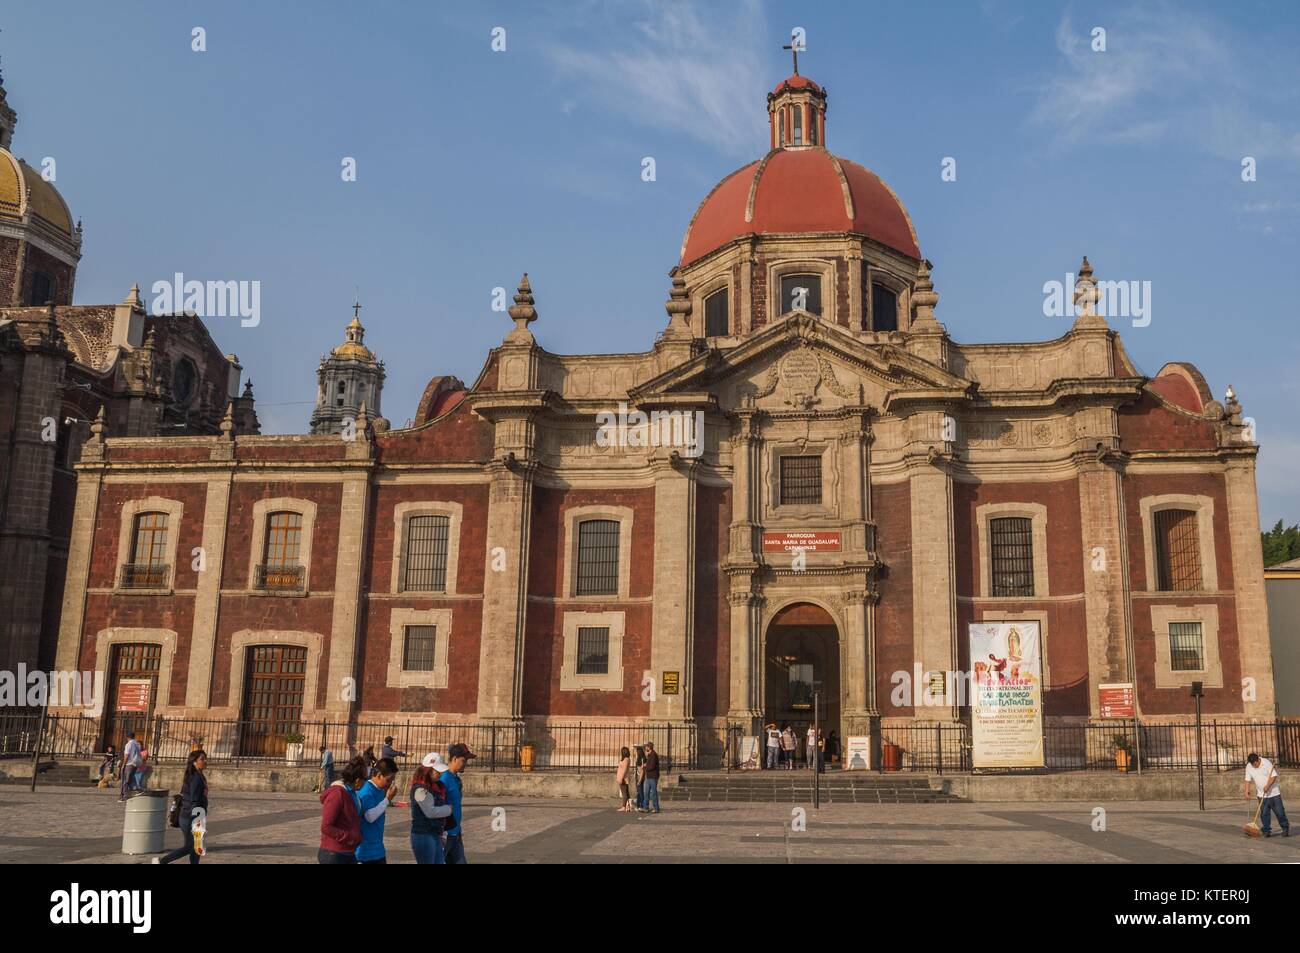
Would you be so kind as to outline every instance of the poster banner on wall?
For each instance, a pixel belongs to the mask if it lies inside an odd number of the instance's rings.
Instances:
[[[1042,720],[1042,675],[1040,630],[1037,622],[986,623],[969,625],[972,693],[971,701],[973,761],[974,768],[1016,768],[1045,766]]]

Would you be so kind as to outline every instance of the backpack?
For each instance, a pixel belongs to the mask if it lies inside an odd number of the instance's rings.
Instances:
[[[182,800],[182,794],[174,794],[167,815],[167,823],[169,827],[176,828],[180,827],[179,819]]]

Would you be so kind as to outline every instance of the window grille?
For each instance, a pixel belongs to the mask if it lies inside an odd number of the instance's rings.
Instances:
[[[1201,671],[1205,669],[1202,624],[1198,622],[1171,622],[1169,628],[1171,671]]]
[[[409,625],[404,627],[403,670],[408,671],[428,672],[433,670],[434,666],[436,635],[436,625]]]
[[[578,546],[576,595],[617,595],[619,591],[619,522],[612,520],[595,519],[581,521],[578,526]]]
[[[578,627],[577,663],[576,674],[581,675],[606,675],[609,670],[609,627]]]
[[[795,505],[820,504],[822,500],[821,456],[788,456],[780,458],[780,493],[781,505]]]
[[[1034,579],[1032,529],[1032,519],[1024,517],[1004,517],[990,520],[992,596],[1034,596]]]
[[[445,591],[448,555],[450,518],[445,516],[413,516],[408,519],[403,582],[403,591]]]
[[[1199,547],[1199,531],[1196,512],[1187,510],[1167,509],[1158,511],[1154,515],[1158,585],[1161,591],[1189,591],[1202,589],[1201,562]]]

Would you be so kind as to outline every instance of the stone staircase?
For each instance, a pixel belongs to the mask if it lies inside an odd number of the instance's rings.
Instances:
[[[47,786],[78,787],[86,788],[91,786],[91,767],[88,763],[66,762],[42,762],[39,767],[37,787]],[[30,770],[23,776],[16,776],[7,772],[0,772],[0,784],[27,785],[31,783]]]
[[[661,786],[660,795],[662,801],[811,803],[813,796],[813,775],[808,770],[776,771],[691,772],[678,775],[676,782]],[[962,803],[963,798],[932,788],[927,776],[885,775],[868,772],[827,771],[820,776],[820,798],[823,803],[929,804],[937,803]]]

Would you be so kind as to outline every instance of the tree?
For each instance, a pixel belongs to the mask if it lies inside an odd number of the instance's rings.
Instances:
[[[1294,525],[1284,528],[1283,522],[1280,518],[1270,531],[1261,533],[1264,562],[1266,567],[1300,558],[1300,526]]]

